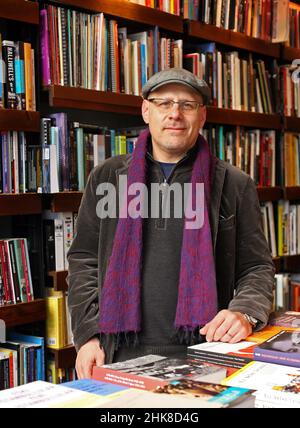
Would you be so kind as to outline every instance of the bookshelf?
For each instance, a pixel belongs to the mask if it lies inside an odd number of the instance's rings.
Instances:
[[[182,33],[183,31],[183,21],[182,17],[177,16],[157,10],[123,0],[101,0],[101,2],[96,0],[56,0],[53,2],[59,6],[71,6],[75,8],[79,8],[91,12],[101,12],[116,18],[130,21],[132,23],[136,23],[151,26],[157,25],[162,29],[173,32]]]
[[[289,117],[285,116],[283,119],[283,126],[285,131],[296,132],[300,132],[300,118],[296,117]]]
[[[65,271],[49,271],[48,273],[48,277],[51,278],[52,284],[55,291],[67,291],[68,287],[66,281],[68,271],[64,270]]]
[[[36,133],[40,132],[40,112],[22,110],[0,109],[0,127],[1,131],[8,131],[12,130],[17,131],[31,132]]]
[[[203,23],[196,21],[188,21],[185,23],[188,36],[195,38],[209,41],[219,43],[228,47],[240,49],[266,56],[279,59],[280,57],[280,44],[274,44],[261,39],[250,37],[238,32],[217,27],[213,25]]]
[[[76,354],[76,350],[74,346],[72,345],[68,345],[63,348],[59,349],[57,349],[47,348],[47,352],[52,354],[54,356],[55,366],[57,368],[70,368],[75,366]]]
[[[2,18],[17,21],[24,23],[38,25],[39,23],[39,7],[38,3],[30,2],[32,1],[18,0],[12,0],[8,1],[1,1],[0,10],[0,18]]]
[[[13,327],[29,323],[32,323],[40,321],[44,321],[46,318],[46,307],[44,299],[35,299],[34,301],[26,303],[21,303],[10,305],[0,306],[0,319],[4,320],[7,327]]]
[[[142,98],[137,96],[117,93],[92,90],[88,89],[68,87],[64,86],[53,85],[48,88],[49,94],[49,103],[51,107],[62,108],[67,108],[84,110],[103,111],[115,113],[123,113],[137,115],[140,113]]]
[[[0,194],[0,216],[28,215],[29,214],[40,214],[42,211],[42,200],[40,194],[32,193],[27,193],[23,194]]]
[[[52,212],[65,212],[70,211],[74,212],[78,211],[81,200],[83,193],[78,191],[68,191],[52,194],[43,194],[43,208],[47,209],[51,209]]]

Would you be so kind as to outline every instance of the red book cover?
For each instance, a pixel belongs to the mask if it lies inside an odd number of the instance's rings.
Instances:
[[[226,368],[206,363],[192,357],[186,358],[171,358],[154,355],[147,355],[147,356],[129,360],[119,363],[101,366],[93,366],[92,379],[99,380],[121,385],[124,385],[144,390],[152,390],[160,386],[168,385],[170,381],[176,380],[180,378],[186,378],[194,380],[218,383],[227,376]]]

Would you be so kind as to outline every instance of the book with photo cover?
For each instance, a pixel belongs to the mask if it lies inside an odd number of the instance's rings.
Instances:
[[[152,391],[143,391],[133,388],[129,390],[124,394],[104,404],[106,408],[146,408],[162,408],[166,407],[171,408],[219,408],[228,407],[233,408],[240,407],[245,408],[254,407],[255,398],[254,394],[256,391],[242,388],[230,387],[212,383],[197,381],[189,379],[180,379],[169,382],[169,384],[159,387]]]
[[[118,363],[100,366],[94,366],[92,376],[93,379],[124,385],[145,390],[152,390],[159,386],[167,385],[171,381],[181,378],[186,378],[214,383],[218,383],[226,377],[226,368],[212,365],[192,358],[172,358],[155,355],[148,355],[146,356],[137,358]]]
[[[270,319],[269,325],[290,328],[299,328],[300,331],[300,312],[292,311],[286,311],[282,313],[277,315],[276,315]]]
[[[258,345],[254,349],[254,358],[256,361],[260,361],[290,366],[300,368],[300,331],[288,331],[284,330],[279,332],[275,335],[264,342]]]

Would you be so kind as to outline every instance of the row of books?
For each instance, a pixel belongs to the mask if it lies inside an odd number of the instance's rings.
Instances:
[[[109,129],[90,124],[68,121],[67,113],[57,113],[41,120],[41,145],[27,145],[26,135],[22,132],[11,131],[0,133],[0,193],[23,193],[27,192],[48,193],[56,193],[61,191],[76,190],[83,191],[90,173],[92,169],[110,156],[132,153],[139,133],[144,128],[140,127],[124,129]],[[300,139],[299,134],[291,133],[282,133],[278,139],[274,130],[264,131],[257,129],[247,129],[239,126],[235,127],[217,126],[206,124],[202,133],[209,143],[213,154],[246,172],[260,186],[300,186]]]
[[[284,273],[280,274],[275,274],[275,286],[274,307],[274,311],[295,311],[300,312],[300,274],[295,274]]]
[[[277,215],[277,235],[278,254],[279,256],[300,254],[300,205],[291,203],[287,200],[279,200],[277,208],[278,208]]]
[[[229,127],[221,126],[207,125],[201,132],[208,142],[212,153],[220,159],[225,161],[239,168],[249,175],[255,182],[258,186],[276,186],[276,135],[274,130],[264,131],[257,129],[248,129],[241,127]]]
[[[46,307],[46,337],[45,337],[47,346],[52,349],[60,349],[68,345],[73,345],[73,338],[71,330],[70,314],[68,308],[68,293],[60,291],[54,291],[50,288],[47,288]]]
[[[28,250],[27,238],[13,238],[11,239],[0,239],[0,306],[8,304],[13,304],[32,301],[34,297],[33,292],[32,280]]]
[[[9,331],[7,334],[6,341],[0,344],[0,389],[6,389],[38,380],[45,380],[45,349],[44,338],[42,337],[35,336]]]
[[[236,51],[230,52],[222,52],[216,48],[216,43],[207,43],[194,46],[186,44],[184,46],[183,66],[187,69],[206,81],[210,86],[212,93],[212,97],[211,104],[216,107],[271,114],[279,111],[279,79],[278,66],[275,58],[269,65],[263,60],[254,60],[251,53],[245,56]]]
[[[173,14],[179,16],[182,14],[186,18],[188,18],[188,13],[193,13],[194,18],[190,17],[190,19],[197,19],[198,13],[197,15],[198,5],[198,0],[129,0],[130,2],[160,10],[161,11]]]
[[[284,186],[300,186],[300,135],[295,133],[284,133],[286,134],[281,134],[280,141],[277,146],[278,150],[278,184]]]
[[[281,104],[282,106],[281,111],[285,116],[289,116],[300,117],[300,94],[299,75],[299,71],[296,65],[284,65],[280,67],[280,76],[281,96],[282,100]]]
[[[214,25],[218,27],[235,31],[240,32],[248,36],[259,38],[274,42],[279,42],[288,40],[289,30],[289,1],[267,0],[263,1],[255,0],[206,0],[200,3],[199,16],[199,20],[204,23]]]
[[[46,9],[41,10],[41,53],[42,84],[46,86],[52,84],[71,86],[105,91],[122,92],[129,94],[140,95],[143,84],[156,72],[164,68],[177,67],[182,67],[182,40],[177,41],[161,36],[157,27],[150,30],[137,33],[129,34],[126,27],[119,27],[117,21],[107,19],[103,14],[91,15],[64,8],[49,5]]]
[[[61,212],[55,213],[45,209],[42,214],[43,222],[43,228],[45,247],[45,272],[68,270],[68,265],[67,254],[73,240],[77,217],[77,213],[67,212]]]
[[[289,34],[289,22],[293,31],[293,27],[288,15],[294,13],[292,6],[289,10],[289,1],[267,0],[263,1],[259,0],[205,0],[201,1],[197,0],[160,0],[128,0],[135,3],[154,8],[177,15],[181,15],[185,19],[198,20],[203,23],[217,26],[217,27],[242,33],[249,36],[275,42],[280,42],[288,40]]]
[[[46,378],[47,382],[54,384],[61,384],[67,382],[71,382],[77,379],[76,371],[75,368],[57,368],[55,364],[55,359],[50,357],[50,352],[46,362]]]
[[[90,124],[68,121],[67,113],[57,113],[41,120],[41,147],[50,149],[50,158],[46,169],[52,171],[44,180],[43,192],[52,193],[64,190],[76,190],[83,191],[89,174],[91,170],[105,159],[111,156],[122,154],[132,153],[136,139],[142,128],[136,128],[121,130],[109,129]],[[41,170],[42,166],[36,168]]]
[[[262,218],[262,222],[264,233],[270,248],[270,251],[273,257],[289,255],[296,255],[300,254],[300,204],[292,204],[288,201],[284,200],[279,200],[277,204],[276,215],[275,218],[273,203],[269,201],[260,204]]]
[[[286,200],[279,200],[277,204],[276,215],[276,221],[275,223],[274,208],[272,202],[261,203],[262,222],[264,233],[270,248],[270,251],[273,257],[280,256],[300,254],[300,204],[292,204]]]
[[[0,108],[36,111],[35,67],[35,53],[30,43],[19,41],[15,42],[11,40],[2,40],[2,37],[0,33]]]

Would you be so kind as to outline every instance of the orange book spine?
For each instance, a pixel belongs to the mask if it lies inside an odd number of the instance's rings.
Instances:
[[[25,92],[26,106],[26,110],[32,111],[33,110],[32,85],[32,67],[31,48],[31,44],[29,43],[24,43],[24,54],[25,82]]]

